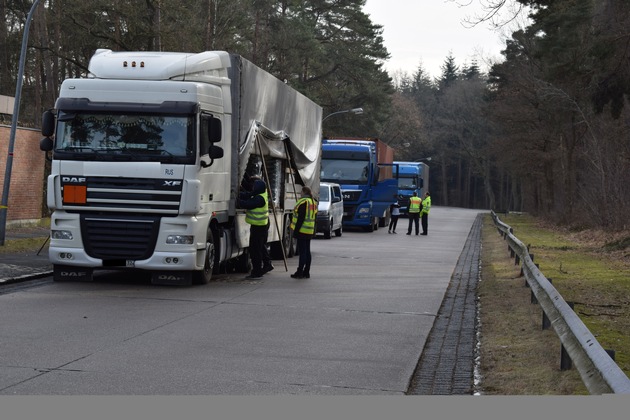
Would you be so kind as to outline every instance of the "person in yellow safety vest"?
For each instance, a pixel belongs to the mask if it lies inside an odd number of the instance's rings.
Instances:
[[[252,265],[251,274],[244,278],[249,279],[259,279],[266,273],[274,269],[266,245],[268,237],[269,223],[268,198],[266,184],[263,180],[255,178],[251,191],[246,191],[241,194],[237,203],[238,207],[247,210],[245,221],[250,225],[249,248],[249,253]]]
[[[419,218],[422,205],[422,201],[420,197],[417,196],[417,192],[414,192],[412,197],[410,199],[408,210],[409,223],[407,235],[411,235],[412,229],[412,225],[415,225],[415,234],[418,235],[419,233]]]
[[[309,187],[303,186],[301,192],[301,197],[296,204],[294,208],[290,228],[293,232],[293,236],[297,239],[297,245],[299,257],[299,261],[297,271],[290,276],[293,278],[310,278],[310,270],[312,258],[310,247],[311,240],[315,233],[315,225],[318,206],[312,196],[312,192]]]
[[[422,202],[421,209],[422,235],[428,235],[428,217],[430,210],[431,204],[431,200],[429,192],[425,192],[425,197]]]

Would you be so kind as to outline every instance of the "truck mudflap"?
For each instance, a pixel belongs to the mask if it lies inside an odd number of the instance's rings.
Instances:
[[[53,280],[56,282],[89,282],[93,281],[93,269],[88,267],[82,267],[59,265],[55,264],[53,267]]]
[[[192,271],[152,271],[151,283],[155,285],[164,285],[187,286],[192,285]]]

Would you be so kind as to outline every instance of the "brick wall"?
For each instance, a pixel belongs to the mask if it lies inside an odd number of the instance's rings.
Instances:
[[[39,219],[46,215],[42,215],[42,204],[44,188],[45,154],[39,148],[39,143],[42,136],[39,130],[18,128],[15,137],[8,200],[7,221],[17,221]],[[10,126],[0,125],[0,190],[0,200],[4,191],[4,180],[9,149],[10,131]]]

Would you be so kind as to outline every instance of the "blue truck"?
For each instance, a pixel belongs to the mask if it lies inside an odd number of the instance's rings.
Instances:
[[[410,197],[416,192],[421,199],[428,190],[429,182],[429,168],[427,164],[418,162],[395,161],[394,165],[398,167],[398,202],[400,206],[400,211],[401,215],[407,215],[408,211]]]
[[[335,138],[333,139],[324,139],[322,143],[322,157],[320,178],[322,182],[333,182],[341,185],[344,203],[344,212],[343,227],[358,227],[370,232],[386,226],[389,222],[390,212],[389,208],[398,192],[397,170],[393,163],[394,149],[378,138]]]

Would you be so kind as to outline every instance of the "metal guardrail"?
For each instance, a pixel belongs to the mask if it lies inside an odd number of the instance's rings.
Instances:
[[[561,341],[563,347],[578,371],[586,387],[591,394],[630,394],[630,380],[603,348],[551,283],[541,272],[534,263],[526,246],[513,235],[513,229],[499,219],[493,210],[491,214],[499,232],[508,243],[510,251],[515,254],[517,263],[522,260],[522,271],[531,290]]]

